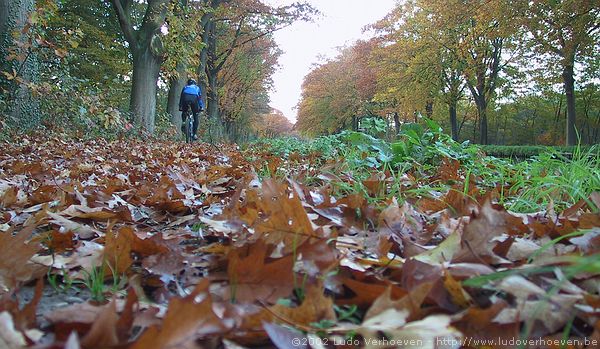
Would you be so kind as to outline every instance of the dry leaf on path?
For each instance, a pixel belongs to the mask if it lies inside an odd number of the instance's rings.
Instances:
[[[0,348],[13,349],[17,349],[25,347],[27,343],[23,334],[16,330],[11,315],[7,312],[0,312]]]
[[[258,300],[273,304],[280,298],[289,296],[293,288],[294,283],[293,280],[294,276],[293,267],[294,263],[292,254],[284,257],[271,260],[268,257],[268,245],[260,239],[254,244],[241,248],[231,250],[228,256],[228,266],[227,270],[230,284],[229,297],[240,302],[251,302]]]
[[[228,328],[223,322],[214,312],[211,298],[208,293],[209,280],[205,280],[196,287],[192,293],[184,298],[173,298],[169,304],[169,307],[161,326],[154,326],[145,331],[139,339],[131,347],[131,349],[162,349],[183,347],[185,343],[192,342],[199,338],[210,335],[216,335],[223,334]],[[199,302],[195,301],[197,297],[204,297]]]
[[[43,271],[43,267],[30,263],[30,259],[42,248],[36,243],[27,241],[31,236],[33,227],[24,229],[13,237],[11,232],[6,232],[0,233],[0,294],[6,292],[16,287],[18,283],[28,281],[33,279]]]

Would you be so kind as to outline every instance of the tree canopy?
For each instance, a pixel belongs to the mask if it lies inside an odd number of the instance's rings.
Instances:
[[[445,125],[455,140],[466,139],[485,144],[492,143],[526,144],[599,143],[600,111],[593,104],[598,84],[597,76],[600,47],[600,7],[596,2],[583,0],[563,1],[464,1],[410,0],[401,2],[384,18],[369,27],[371,35],[369,54],[356,58],[356,52],[364,46],[363,40],[341,50],[338,56],[319,65],[305,78],[297,128],[302,133],[314,135],[357,126],[347,120],[375,114],[397,125],[404,122],[418,122],[421,117],[435,118]],[[355,77],[361,74],[374,76],[375,91],[366,101],[358,97],[355,92],[361,89]],[[527,134],[512,131],[525,127]]]
[[[87,133],[94,128],[101,133],[110,128],[114,134],[130,128],[149,134],[165,134],[177,129],[181,120],[177,105],[183,84],[191,77],[199,81],[202,88],[213,135],[233,141],[244,139],[258,131],[251,129],[255,119],[269,114],[268,97],[280,51],[273,38],[275,32],[297,21],[309,21],[318,11],[302,1],[283,6],[272,6],[261,0],[234,1],[224,0],[180,1],[161,0],[137,1],[130,0],[72,1],[33,0],[27,3],[3,1],[2,7],[9,16],[2,18],[2,56],[12,63],[2,67],[1,87],[9,93],[3,93],[0,102],[3,111],[21,115],[27,120],[42,115],[40,122],[31,122],[33,127],[40,123],[53,127],[77,129]],[[42,110],[28,116],[16,106],[33,106],[24,92],[31,93]],[[8,120],[14,124],[21,123],[16,116]],[[26,61],[28,70],[19,69]],[[22,34],[18,37],[13,35],[17,30]],[[176,126],[171,128],[169,121]]]

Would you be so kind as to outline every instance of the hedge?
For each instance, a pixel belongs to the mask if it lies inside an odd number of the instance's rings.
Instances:
[[[494,145],[480,145],[481,149],[488,155],[497,157],[508,158],[528,158],[548,152],[556,152],[563,155],[568,158],[572,157],[573,153],[577,151],[578,147],[558,146],[516,146]],[[595,155],[600,155],[600,147],[596,146],[579,146],[580,151],[584,153],[589,152]]]

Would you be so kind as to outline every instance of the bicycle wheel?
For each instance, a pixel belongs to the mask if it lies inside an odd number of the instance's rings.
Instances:
[[[191,113],[190,112],[187,116],[186,123],[187,124],[186,129],[186,142],[188,143],[192,143],[193,141],[193,118]]]
[[[184,111],[183,118],[182,130],[185,138],[186,143],[190,143],[191,141],[191,129],[189,121],[191,119],[189,109],[188,111]]]

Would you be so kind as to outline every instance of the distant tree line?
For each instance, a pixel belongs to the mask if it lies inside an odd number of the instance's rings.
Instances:
[[[600,94],[599,87],[600,43],[600,5],[597,1],[581,0],[544,1],[540,0],[409,0],[401,2],[384,18],[370,27],[374,37],[341,50],[338,56],[319,65],[305,78],[296,128],[302,133],[310,135],[326,134],[349,128],[357,128],[359,118],[367,116],[383,117],[397,131],[403,122],[418,122],[421,117],[433,118],[442,123],[455,140],[470,140],[483,144],[575,144],[579,141],[590,144],[600,143]]]
[[[296,21],[310,20],[317,11],[302,1],[288,6],[271,6],[260,0],[151,0],[145,1],[123,0],[0,0],[0,111],[3,116],[1,126],[31,128],[40,125],[50,128],[66,128],[83,132],[114,132],[132,128],[150,134],[160,134],[167,131],[176,132],[181,121],[178,105],[179,94],[189,77],[198,79],[204,93],[212,136],[237,141],[257,132],[251,126],[270,112],[268,95],[280,52],[272,34]]]

